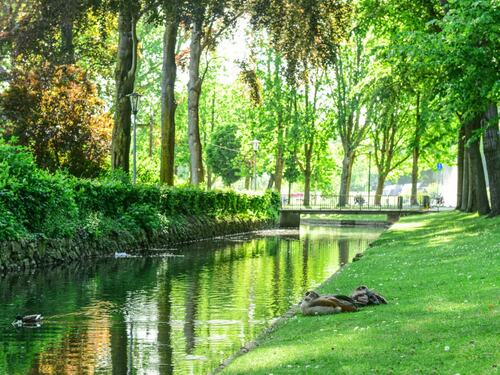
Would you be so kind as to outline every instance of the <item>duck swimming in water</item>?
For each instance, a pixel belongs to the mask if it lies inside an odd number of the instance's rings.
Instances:
[[[17,327],[28,326],[39,326],[43,319],[42,315],[38,314],[32,314],[34,315],[30,315],[22,316],[20,315],[16,316],[15,320],[12,324]]]

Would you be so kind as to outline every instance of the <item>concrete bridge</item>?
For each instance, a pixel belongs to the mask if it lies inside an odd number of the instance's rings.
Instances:
[[[391,223],[398,221],[401,216],[431,213],[432,212],[438,212],[438,210],[420,209],[346,209],[322,209],[300,208],[286,208],[280,210],[280,227],[300,227],[300,216],[304,214],[346,214],[351,215],[376,214],[378,215],[383,214],[387,215],[387,221]]]

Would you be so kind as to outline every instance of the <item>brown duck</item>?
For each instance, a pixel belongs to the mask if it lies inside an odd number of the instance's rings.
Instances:
[[[317,293],[313,291],[308,291],[305,295],[300,305],[303,315],[315,315],[332,314],[344,312],[353,312],[358,310],[353,299],[347,296],[341,295],[331,295],[321,296]]]

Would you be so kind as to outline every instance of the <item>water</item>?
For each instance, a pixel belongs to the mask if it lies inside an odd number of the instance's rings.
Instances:
[[[380,234],[381,228],[345,228],[302,226],[300,231],[268,231],[197,243],[167,251],[177,256],[161,257],[110,258],[95,260],[90,264],[73,264],[55,269],[20,275],[11,275],[0,280],[0,374],[202,374],[206,374],[245,343],[251,340],[300,299],[306,290],[316,287],[337,270],[340,263],[347,262]],[[16,314],[40,313],[46,317],[42,327],[16,329],[10,325]]]

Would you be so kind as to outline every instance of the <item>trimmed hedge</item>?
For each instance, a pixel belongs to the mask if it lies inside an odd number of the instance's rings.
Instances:
[[[233,191],[204,191],[192,187],[172,188],[144,185],[135,186],[125,182],[110,178],[99,180],[87,180],[72,178],[59,174],[53,175],[37,168],[30,153],[20,147],[12,146],[0,141],[0,241],[18,240],[24,238],[70,238],[81,230],[92,236],[99,237],[112,233],[128,232],[133,235],[142,230],[148,233],[167,230],[176,224],[183,221],[182,217],[205,216],[212,218],[238,217],[243,219],[276,220],[280,203],[279,194],[269,192],[261,196],[253,196],[238,194]]]

